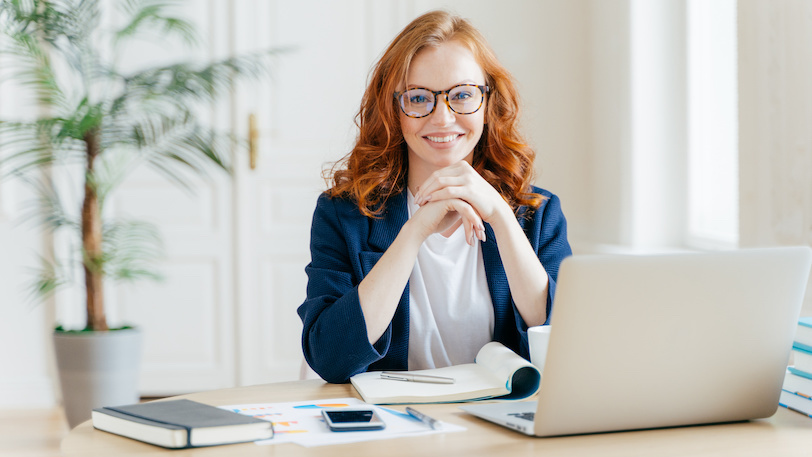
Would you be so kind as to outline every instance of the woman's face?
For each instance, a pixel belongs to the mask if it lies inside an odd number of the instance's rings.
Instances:
[[[434,171],[463,160],[472,161],[473,149],[480,139],[484,128],[486,107],[484,103],[476,113],[466,115],[458,114],[449,109],[445,101],[446,95],[440,95],[435,102],[436,107],[430,115],[420,118],[410,118],[400,111],[400,121],[403,134],[408,148],[409,170],[409,185],[419,185]],[[469,50],[459,42],[452,41],[436,46],[426,47],[414,56],[407,77],[408,86],[399,90],[421,87],[435,91],[446,90],[460,84],[486,85],[484,73]]]

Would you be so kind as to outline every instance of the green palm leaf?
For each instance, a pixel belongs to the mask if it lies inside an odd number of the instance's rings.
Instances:
[[[162,276],[156,270],[155,265],[163,256],[163,247],[159,231],[152,225],[144,222],[123,220],[107,223],[104,228],[105,252],[102,265],[105,275],[116,280],[162,279]]]
[[[166,11],[179,3],[175,2],[154,0],[129,0],[121,4],[122,9],[130,18],[129,22],[122,28],[115,33],[115,42],[136,36],[141,33],[154,34],[156,28],[167,35],[177,35],[190,45],[195,45],[199,42],[194,26],[190,23],[182,19],[168,15]]]

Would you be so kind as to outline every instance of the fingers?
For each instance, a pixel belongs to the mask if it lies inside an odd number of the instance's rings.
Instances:
[[[416,203],[421,206],[427,202],[439,199],[439,195],[434,195],[437,191],[448,188],[461,187],[470,186],[473,182],[473,174],[477,173],[465,160],[458,163],[436,171],[430,175],[428,179],[419,187],[415,199]],[[456,197],[447,195],[443,198],[454,198]]]
[[[477,239],[484,242],[486,239],[483,222],[478,213],[474,210],[472,206],[466,202],[458,199],[445,200],[447,210],[456,212],[461,218],[466,237],[466,241],[469,245],[473,245]]]
[[[429,201],[442,199],[437,193],[446,189],[456,189],[458,193],[465,186],[470,184],[470,180],[465,176],[436,176],[434,173],[419,189],[415,198],[415,202],[421,206]],[[456,195],[452,196],[448,193],[442,196],[445,198],[456,198]]]
[[[482,220],[486,222],[492,222],[499,213],[506,211],[510,207],[499,192],[465,161],[463,161],[436,171],[419,187],[415,196],[416,205],[422,206],[429,202],[436,202],[454,199],[463,200],[472,206]]]
[[[419,208],[412,218],[420,229],[424,239],[433,233],[444,233],[456,227],[463,226],[466,241],[469,245],[473,245],[477,239],[486,241],[483,221],[480,216],[472,206],[466,202],[458,199],[451,199],[442,201],[430,202]]]
[[[433,180],[431,184],[422,186],[415,197],[415,202],[421,206],[430,201],[435,201],[450,198],[457,198],[461,195],[464,188],[469,181],[463,177],[441,177]]]
[[[474,196],[475,192],[463,185],[457,185],[455,186],[446,186],[427,194],[419,200],[415,200],[418,205],[422,205],[431,201],[439,201],[451,199],[460,199],[470,203],[474,203],[476,199]]]

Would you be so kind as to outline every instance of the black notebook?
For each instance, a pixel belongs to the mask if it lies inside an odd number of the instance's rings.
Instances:
[[[94,428],[167,448],[181,448],[207,446],[262,440],[272,438],[274,433],[271,422],[240,414],[190,400],[181,399],[93,409],[92,421]]]

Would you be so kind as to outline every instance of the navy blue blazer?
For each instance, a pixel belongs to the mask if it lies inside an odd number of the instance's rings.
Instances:
[[[328,382],[343,383],[355,374],[370,371],[407,369],[409,332],[409,286],[405,286],[392,321],[386,331],[374,345],[369,343],[358,294],[358,285],[394,240],[409,216],[405,191],[388,199],[383,217],[376,219],[364,216],[350,199],[320,195],[313,217],[311,232],[311,262],[305,269],[308,276],[307,298],[297,311],[303,323],[302,346],[304,355],[310,367]],[[549,320],[560,262],[572,253],[567,238],[566,222],[557,196],[545,190],[534,187],[533,191],[547,197],[536,211],[520,208],[518,220],[549,277],[549,292],[547,302],[547,315]],[[495,322],[493,338],[528,359],[527,327],[511,298],[508,281],[499,255],[497,241],[489,224],[485,223],[486,241],[481,243],[484,265],[494,310]]]

